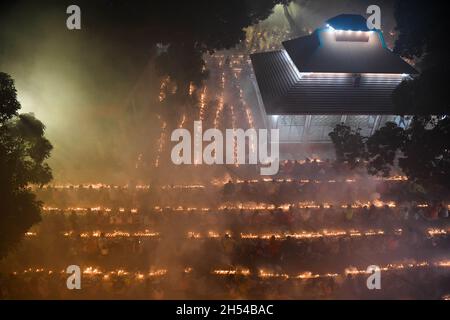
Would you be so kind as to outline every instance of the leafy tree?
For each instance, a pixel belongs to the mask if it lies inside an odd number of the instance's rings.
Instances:
[[[12,80],[9,76],[3,73],[0,73],[0,125],[2,125],[7,121],[17,114],[17,112],[20,108],[20,104],[17,100],[17,93]]]
[[[336,158],[337,162],[342,163],[347,162],[351,168],[355,168],[365,156],[365,150],[364,137],[360,133],[360,129],[355,130],[350,127],[343,124],[338,124],[329,135],[334,145],[336,154]]]
[[[406,139],[401,149],[402,155],[399,159],[399,165],[411,181],[421,184],[429,191],[434,194],[439,194],[444,190],[450,190],[449,135],[449,121],[447,117],[439,118],[430,116],[430,114],[441,115],[449,114],[449,109],[450,92],[447,87],[447,79],[450,68],[447,45],[445,40],[447,36],[447,24],[446,13],[440,2],[427,2],[419,0],[397,0],[395,7],[395,16],[399,35],[393,50],[406,58],[416,60],[421,74],[413,80],[403,82],[395,91],[393,97],[393,101],[398,113],[416,115],[410,127],[405,131]]]
[[[397,0],[395,7],[395,16],[399,35],[395,45],[394,51],[406,58],[417,61],[416,66],[422,73],[413,80],[405,81],[395,90],[393,97],[394,105],[400,114],[416,115],[439,114],[447,114],[449,110],[450,91],[448,89],[447,80],[450,69],[450,63],[448,59],[447,42],[447,22],[446,13],[440,2],[428,2],[420,0]]]
[[[399,127],[396,123],[391,122],[387,122],[385,126],[376,131],[372,136],[367,139],[366,143],[368,164],[367,165],[368,172],[373,175],[381,174],[384,176],[388,176],[394,164],[398,151],[401,150],[406,140],[406,134],[403,128]]]
[[[159,50],[155,49],[162,46],[168,48],[158,53],[161,59],[160,72],[171,77],[177,84],[179,92],[183,93],[191,81],[198,82],[204,79],[203,61],[202,57],[203,53],[232,48],[245,39],[245,28],[265,19],[272,13],[276,4],[288,4],[292,0],[195,0],[191,1],[141,0],[130,1],[118,0],[84,0],[72,1],[66,0],[38,2],[31,0],[20,0],[13,2],[5,3],[0,13],[19,5],[28,12],[55,12],[58,16],[56,28],[63,28],[60,24],[66,18],[65,9],[74,2],[82,9],[82,27],[78,34],[88,39],[97,38],[99,43],[107,43],[111,48],[108,52],[108,60],[112,63],[116,62],[121,63],[126,55],[131,64],[145,63]],[[10,43],[5,43],[5,60],[12,54],[16,39],[12,39]],[[35,21],[34,17],[27,22],[28,28],[33,28]],[[0,41],[3,41],[1,29],[0,30]],[[142,70],[142,65],[137,65],[138,70]],[[3,26],[0,18],[0,28]]]
[[[34,224],[40,221],[40,212],[42,204],[38,201],[33,193],[26,187],[30,184],[43,184],[49,182],[52,177],[50,168],[45,161],[49,157],[52,146],[44,136],[45,126],[31,114],[17,114],[21,104],[17,101],[17,93],[13,81],[9,75],[0,72],[0,196],[0,258],[4,257],[10,248],[17,244],[29,228]]]
[[[169,75],[171,79],[175,82],[178,88],[176,95],[182,99],[186,99],[188,96],[189,88],[191,81],[197,86],[199,86],[203,80],[207,79],[208,73],[205,69],[206,67],[202,56],[202,52],[189,45],[174,43],[169,46],[166,51],[158,56],[156,60],[157,71],[162,75]]]
[[[447,196],[450,189],[450,119],[446,117],[414,116],[408,129],[400,128],[396,123],[388,122],[369,138],[361,137],[358,131],[353,130],[349,127],[341,124],[337,125],[330,136],[334,145],[338,162],[347,162],[355,167],[361,159],[365,160],[368,173],[372,175],[379,175],[388,176],[394,167],[399,167],[416,189],[422,189],[426,191],[429,197],[439,200]]]
[[[403,156],[399,158],[399,165],[403,171],[411,181],[421,184],[428,190],[438,194],[450,190],[450,119],[447,117],[439,119],[435,117],[422,117],[416,116],[411,125],[406,131],[407,136],[404,144],[401,149]]]

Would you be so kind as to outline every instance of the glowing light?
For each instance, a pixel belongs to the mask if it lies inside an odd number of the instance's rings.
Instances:
[[[83,274],[90,275],[98,275],[103,273],[97,268],[92,267],[88,267],[83,270]]]
[[[160,87],[159,100],[161,102],[163,102],[166,98],[166,90],[170,81],[170,77],[168,75],[166,78],[162,79]]]
[[[166,133],[167,122],[162,121],[161,130],[160,136],[158,142],[158,147],[157,154],[154,165],[156,169],[157,168],[159,167],[161,154],[163,150],[165,141]]]
[[[152,271],[148,273],[148,276],[151,277],[156,277],[163,276],[167,274],[167,270],[165,269],[161,269],[153,271]]]
[[[273,273],[269,271],[261,270],[259,270],[259,276],[262,278],[289,278],[289,275],[288,275],[284,273]]]
[[[307,271],[292,275],[270,271],[262,269],[258,270],[258,276],[262,279],[274,279],[278,278],[294,280],[307,280],[321,278],[327,278],[350,275],[364,275],[368,274],[367,269],[359,269],[353,266],[345,268],[343,274],[335,273],[327,273],[317,274]],[[86,267],[83,271],[84,275],[92,277],[102,276],[100,279],[107,281],[111,276],[128,277],[140,281],[146,278],[159,277],[163,277],[168,273],[168,269],[153,269],[147,273],[141,272],[133,272],[123,269],[118,269],[110,271],[103,271],[95,267]],[[385,272],[394,271],[407,271],[413,269],[436,268],[450,268],[450,260],[442,260],[438,261],[422,261],[418,262],[414,261],[407,261],[396,263],[390,263],[380,267],[380,270]],[[250,269],[240,267],[232,269],[216,269],[211,272],[213,275],[222,276],[237,275],[246,277],[251,275]],[[10,273],[18,277],[22,274],[45,273],[49,275],[53,275],[55,271],[42,268],[29,268],[22,271],[13,271]],[[187,274],[191,273],[193,269],[190,267],[185,267],[183,272]],[[59,274],[65,274],[65,270],[61,270]]]
[[[179,125],[179,128],[183,128],[185,124],[186,120],[186,116],[184,113],[183,115]]]
[[[231,275],[239,275],[246,276],[250,275],[250,270],[248,269],[239,269],[229,270],[220,269],[216,270],[213,270],[213,274],[222,276]]]
[[[206,107],[206,98],[207,88],[206,85],[203,89],[202,93],[200,95],[200,106],[199,115],[200,121],[202,121],[204,120],[204,116]]]

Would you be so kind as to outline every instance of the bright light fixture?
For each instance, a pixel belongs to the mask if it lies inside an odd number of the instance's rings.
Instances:
[[[351,33],[356,32],[354,33],[360,34],[368,32],[375,32],[373,31],[365,31],[357,30],[359,31],[353,30],[337,30],[331,27],[335,32],[340,33],[344,32]]]

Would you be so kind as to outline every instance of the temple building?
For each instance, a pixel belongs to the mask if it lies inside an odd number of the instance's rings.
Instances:
[[[331,143],[328,135],[338,123],[344,123],[355,128],[360,128],[363,135],[370,135],[387,121],[396,121],[401,125],[402,118],[394,115],[391,97],[394,90],[403,80],[418,72],[400,57],[387,48],[381,30],[368,30],[365,17],[360,15],[344,14],[330,19],[320,28],[308,35],[283,42],[284,50],[251,54],[251,58],[254,74],[254,83],[257,93],[259,105],[266,128],[278,128],[280,132],[280,143],[285,144],[301,144],[310,145]]]

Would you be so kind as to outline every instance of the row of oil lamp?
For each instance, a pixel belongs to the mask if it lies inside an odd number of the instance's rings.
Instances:
[[[282,233],[240,233],[240,239],[258,239],[267,240],[273,238],[277,240],[284,240],[288,238],[299,239],[331,238],[344,237],[368,237],[381,236],[389,234],[400,236],[404,233],[400,227],[391,231],[387,231],[379,229],[360,230],[356,229],[342,230],[332,230],[324,229],[320,231],[301,231],[293,233],[286,232]],[[96,231],[88,232],[83,232],[78,234],[82,238],[98,238],[102,237],[109,238],[127,238],[131,237],[144,238],[153,238],[160,237],[161,233],[147,230],[131,232],[125,231],[116,230],[109,232]],[[220,233],[215,231],[210,231],[203,233],[192,231],[186,233],[186,239],[219,238],[226,235],[232,236],[231,232]],[[450,229],[438,228],[428,228],[424,233],[430,238],[450,235]],[[75,231],[67,231],[62,233],[66,237],[71,237],[76,235]],[[39,234],[35,232],[28,232],[24,235],[29,238],[35,237]]]
[[[179,206],[175,207],[167,206],[153,206],[153,212],[173,211],[178,212],[191,212],[195,211],[199,212],[222,211],[228,212],[234,210],[273,210],[280,209],[284,211],[287,211],[291,209],[326,209],[339,208],[343,209],[347,208],[349,204],[338,204],[338,205],[327,203],[319,204],[312,201],[303,201],[305,202],[293,203],[288,203],[280,205],[276,205],[267,203],[233,203],[223,204],[215,208],[207,207],[199,207]],[[113,212],[126,213],[139,213],[139,208],[126,208],[122,207],[115,209],[100,206],[88,207],[73,207],[61,208],[49,206],[43,206],[43,212],[72,212],[85,213],[90,211],[93,212],[104,212],[109,213]],[[387,206],[390,208],[396,208],[397,206],[396,202],[392,201],[385,201],[376,200],[372,201],[357,201],[350,204],[351,208],[355,209],[373,206],[380,208]],[[427,208],[429,204],[418,204],[417,207],[422,208]]]
[[[251,179],[247,180],[237,179],[215,179],[210,182],[211,185],[216,186],[221,186],[231,181],[238,184],[248,183],[251,184],[268,183],[270,182],[283,183],[341,183],[339,182],[353,183],[357,182],[357,179],[350,179],[338,180],[332,179],[326,180],[304,179],[296,179],[288,178],[282,179],[264,178],[262,179]],[[96,189],[94,190],[103,189],[127,189],[132,188],[128,185],[115,185],[100,183],[93,183],[91,184],[65,184],[45,185],[41,188],[46,189],[50,188],[53,189]],[[164,190],[179,189],[203,189],[208,186],[201,184],[189,184],[187,185],[177,184],[175,185],[169,185],[155,186]],[[406,181],[408,180],[406,176],[391,176],[393,177],[381,178],[373,178],[377,181]],[[135,189],[140,190],[148,190],[152,186],[139,184],[134,186]]]
[[[263,269],[259,269],[257,276],[262,279],[277,279],[306,280],[322,278],[329,278],[344,277],[350,275],[358,276],[359,275],[367,275],[373,272],[367,269],[358,269],[357,267],[349,266],[341,273],[315,273],[307,271],[292,275]],[[131,276],[138,280],[143,280],[147,278],[162,277],[168,275],[168,269],[163,268],[159,269],[154,269],[148,272],[141,272],[131,271],[124,269],[118,269],[110,271],[104,271],[96,267],[87,267],[81,272],[86,276],[100,276],[104,280],[108,280],[114,276]],[[446,269],[450,268],[450,260],[441,260],[432,262],[427,261],[394,263],[381,266],[378,269],[383,272],[410,270],[424,268],[439,268]],[[211,271],[211,275],[222,276],[238,276],[247,277],[253,275],[249,268],[233,268],[231,269],[215,269]],[[19,275],[34,274],[38,273],[51,275],[57,272],[43,268],[30,268],[19,272],[12,272],[13,275]],[[182,273],[189,274],[194,270],[190,267],[186,267]],[[61,270],[59,274],[65,274],[65,270]]]

